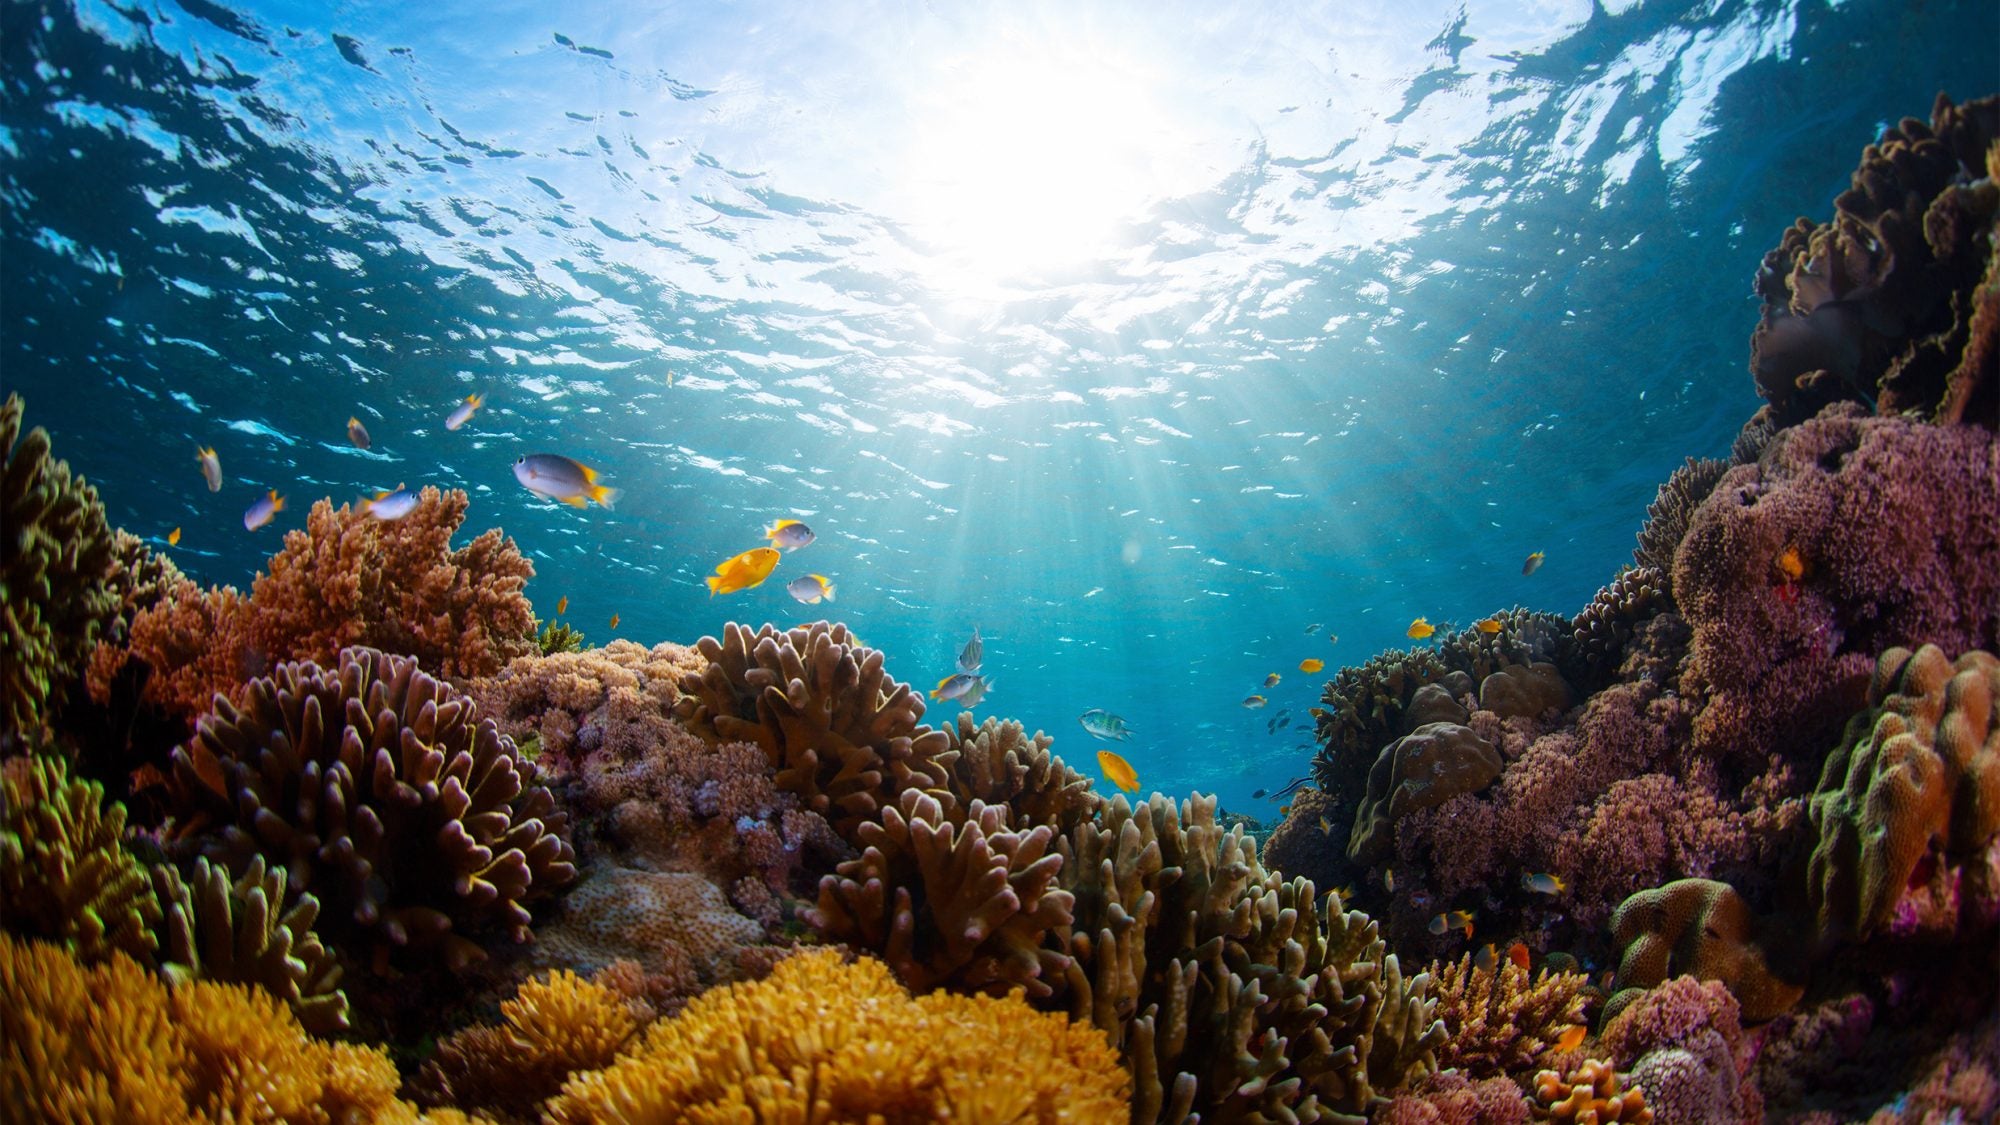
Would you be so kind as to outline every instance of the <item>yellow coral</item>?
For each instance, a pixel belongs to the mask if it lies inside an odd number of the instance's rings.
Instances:
[[[157,945],[153,929],[162,914],[146,871],[121,845],[126,811],[117,801],[104,806],[101,784],[69,778],[63,758],[37,754],[9,762],[0,785],[0,917],[13,932],[56,940],[88,961],[100,960],[115,950],[149,958]]]
[[[1103,1033],[1055,1014],[1033,1012],[1019,997],[966,997],[940,993],[912,1000],[882,963],[868,959],[845,965],[833,951],[813,951],[782,961],[765,981],[716,989],[694,1000],[679,1016],[653,1024],[638,1047],[607,1069],[574,1077],[548,1109],[557,1122],[868,1121],[891,1125],[904,1122],[1115,1122],[1129,1118],[1129,1082]]]
[[[1616,1070],[1610,1063],[1598,1060],[1587,1060],[1572,1073],[1565,1075],[1554,1070],[1543,1070],[1536,1075],[1534,1085],[1534,1108],[1538,1118],[1577,1125],[1603,1125],[1614,1122],[1636,1125],[1652,1125],[1653,1111],[1646,1106],[1643,1091],[1637,1086],[1622,1091]]]
[[[1444,1022],[1448,1038],[1437,1048],[1440,1068],[1459,1068],[1475,1079],[1523,1071],[1553,1047],[1568,1029],[1582,1025],[1588,979],[1584,973],[1543,971],[1531,979],[1527,970],[1505,958],[1492,968],[1476,967],[1469,952],[1456,963],[1433,964],[1430,973],[1437,1002],[1436,1016]]]
[[[199,981],[171,990],[123,954],[88,968],[54,945],[0,937],[0,1101],[7,1121],[174,1123],[275,1120],[313,1125],[342,1121],[414,1121],[416,1110],[395,1098],[397,1071],[382,1050],[312,1040],[276,996],[242,986]]]
[[[501,1004],[504,1025],[474,1027],[450,1036],[439,1045],[437,1056],[425,1066],[417,1085],[423,1090],[460,1107],[471,1106],[512,1118],[532,1120],[541,1101],[556,1093],[571,1074],[609,1066],[641,1024],[623,994],[603,984],[587,981],[569,971],[558,971],[523,983],[515,998]]]

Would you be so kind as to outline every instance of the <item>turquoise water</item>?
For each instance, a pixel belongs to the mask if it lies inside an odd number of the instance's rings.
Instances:
[[[1573,615],[1627,558],[1653,489],[1684,456],[1721,455],[1757,403],[1746,366],[1757,262],[1795,215],[1827,216],[1862,146],[1890,121],[2000,84],[1996,4],[1252,5],[1167,4],[811,5],[424,4],[8,3],[0,129],[0,377],[103,494],[114,523],[163,545],[197,579],[245,585],[315,498],[429,483],[472,493],[468,532],[501,525],[537,564],[530,594],[545,617],[561,596],[590,640],[691,641],[725,623],[844,619],[908,682],[935,683],[976,624],[996,687],[980,709],[1048,730],[1073,763],[1092,764],[1079,713],[1104,707],[1137,732],[1121,747],[1149,789],[1218,791],[1228,808],[1307,770],[1311,704],[1333,670],[1405,641],[1412,617],[1462,624],[1513,604]],[[514,483],[511,462],[536,451],[577,457],[624,493],[614,511],[547,505]],[[819,535],[754,590],[711,599],[701,580],[778,518],[803,518]],[[837,584],[833,607],[797,605],[783,584],[811,572]],[[289,499],[273,526],[245,532],[242,510],[272,487]],[[227,482],[209,494],[193,454],[215,447]],[[475,391],[488,405],[455,433],[442,420]],[[365,453],[344,437],[350,414],[373,434]]]

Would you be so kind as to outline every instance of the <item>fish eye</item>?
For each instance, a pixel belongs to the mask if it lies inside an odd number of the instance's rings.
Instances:
[[[525,455],[521,455],[515,460],[515,465],[520,465],[525,463],[526,457]]]

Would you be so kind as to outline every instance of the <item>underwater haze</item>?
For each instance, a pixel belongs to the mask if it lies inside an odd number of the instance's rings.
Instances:
[[[1072,764],[1092,767],[1079,714],[1101,707],[1135,732],[1120,746],[1146,790],[1215,792],[1232,809],[1308,770],[1312,706],[1330,670],[1403,645],[1413,618],[1462,627],[1507,605],[1574,615],[1629,557],[1649,499],[1685,456],[1722,456],[1759,401],[1746,367],[1758,260],[1799,213],[1823,213],[1883,126],[2000,82],[2000,4],[1975,3],[1015,4],[46,3],[5,0],[0,138],[0,377],[103,496],[111,522],[164,547],[192,578],[244,587],[314,501],[430,484],[471,493],[466,534],[501,526],[537,567],[529,595],[590,638],[690,643],[729,622],[845,621],[913,685],[938,682],[976,626],[984,640],[988,711],[1049,731]],[[556,505],[515,482],[514,461],[539,452],[575,458],[621,494],[614,508]],[[815,530],[761,586],[712,597],[704,580],[781,518]],[[813,573],[835,584],[835,603],[802,606],[785,585]],[[287,498],[272,524],[246,531],[243,511],[271,489]],[[214,447],[225,479],[211,494],[195,456]],[[459,429],[445,417],[475,393],[485,404]]]

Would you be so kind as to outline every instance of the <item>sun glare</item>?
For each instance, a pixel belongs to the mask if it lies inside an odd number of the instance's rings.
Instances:
[[[1127,61],[1094,55],[997,51],[948,63],[924,89],[898,189],[900,218],[932,253],[934,263],[960,285],[991,284],[1023,271],[1081,261],[1107,248],[1122,222],[1140,214],[1148,204],[1171,192],[1178,166],[1186,162],[1145,71]]]

